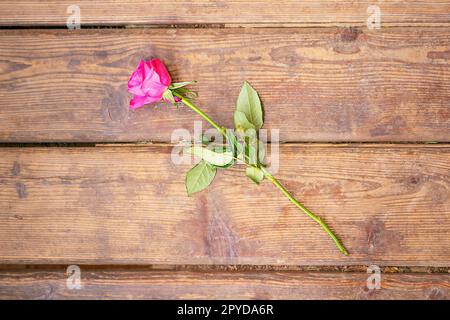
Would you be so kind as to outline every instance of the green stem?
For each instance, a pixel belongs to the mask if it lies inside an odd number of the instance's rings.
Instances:
[[[263,171],[265,177],[275,185],[289,200],[323,228],[333,240],[338,248],[344,255],[348,255],[348,252],[339,240],[331,230],[325,222],[315,215],[304,206],[292,196],[280,182],[269,172],[263,167],[259,168]],[[176,92],[172,91],[174,96],[180,98],[182,103],[189,107],[201,116],[205,120],[218,130],[225,138],[227,138],[225,129],[219,125],[206,114],[201,110],[193,104],[186,98],[180,94]]]
[[[226,137],[226,133],[224,128],[220,126],[206,114],[201,110],[193,104],[186,98],[180,94],[174,91],[172,91],[173,95],[176,96],[181,99],[181,102],[185,104],[185,105],[189,107],[197,113],[205,120],[211,124],[214,127],[225,137]]]
[[[263,167],[259,168],[263,171],[265,177],[275,185],[289,200],[306,214],[313,220],[319,224],[329,235],[333,240],[339,249],[344,255],[348,255],[348,252],[339,240],[324,221],[320,218],[315,215],[308,209],[293,197],[279,181],[274,177]]]

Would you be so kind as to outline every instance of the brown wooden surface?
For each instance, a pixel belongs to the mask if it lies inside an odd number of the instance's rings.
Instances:
[[[375,1],[365,0],[361,1],[343,0],[299,0],[257,1],[253,0],[217,1],[202,0],[188,1],[177,1],[155,0],[151,1],[135,0],[124,1],[106,0],[97,1],[85,0],[63,0],[27,1],[23,0],[9,1],[1,0],[0,5],[0,25],[42,25],[46,26],[50,25],[65,26],[68,16],[67,9],[70,5],[77,4],[81,10],[81,21],[83,25],[166,24],[202,24],[207,23],[231,25],[236,24],[265,24],[337,25],[348,24],[365,26],[367,18],[371,15],[366,11],[369,6],[375,4],[381,8],[382,22],[389,25],[410,25],[437,24],[448,25],[450,18],[449,14],[450,4],[449,0],[415,0],[403,1],[393,0]]]
[[[67,276],[64,271],[0,271],[0,299],[428,299],[437,300],[450,299],[450,275],[440,274],[381,274],[381,289],[369,291],[366,286],[368,274],[360,273],[245,272],[197,272],[175,271],[84,271],[81,266],[81,290],[69,290],[66,285]]]
[[[327,221],[340,237],[351,253],[348,257],[342,256],[328,237],[320,228],[285,199],[275,187],[266,181],[260,186],[254,185],[240,169],[219,172],[210,189],[191,198],[187,197],[184,187],[184,176],[189,166],[172,164],[170,156],[171,146],[71,148],[0,148],[0,174],[2,186],[0,195],[0,262],[7,263],[65,264],[70,263],[109,264],[240,264],[342,265],[371,264],[402,266],[448,266],[450,262],[450,220],[450,149],[449,145],[429,146],[401,145],[307,145],[283,145],[281,149],[279,179],[309,208]]]
[[[366,1],[335,0],[267,1],[232,0],[154,1],[79,0],[5,1],[0,1],[0,299],[185,299],[450,299],[450,144],[423,144],[419,142],[450,142],[450,0]],[[131,113],[127,107],[130,96],[126,91],[126,82],[140,59],[162,58],[176,81],[197,80],[198,104],[222,125],[230,126],[236,98],[243,80],[248,80],[259,92],[265,108],[265,129],[280,129],[280,140],[294,143],[281,146],[280,172],[276,175],[304,204],[328,222],[350,251],[350,256],[343,257],[320,227],[302,214],[267,181],[258,187],[248,180],[240,168],[219,172],[209,191],[187,198],[183,182],[188,166],[171,163],[171,144],[120,144],[86,147],[104,142],[170,141],[173,129],[184,128],[192,132],[197,116],[186,107],[150,106]],[[368,291],[366,285],[365,265],[376,264],[382,267],[382,290]],[[67,290],[65,265],[81,264],[83,289]],[[81,30],[66,31],[69,5],[81,7]],[[381,30],[367,30],[368,6],[375,4],[381,8]],[[77,142],[76,147],[41,147],[42,142]],[[297,142],[356,142],[351,144],[301,144]],[[37,142],[29,148],[9,143]],[[418,144],[389,144],[385,142],[406,142]],[[99,26],[124,26],[119,28],[95,28]]]
[[[162,103],[132,112],[127,107],[130,96],[127,92],[126,84],[131,72],[141,58],[160,57],[167,63],[175,81],[198,79],[199,105],[222,125],[230,126],[236,97],[244,80],[248,80],[259,92],[265,107],[265,128],[279,128],[282,141],[450,141],[450,103],[449,30],[441,28],[392,28],[377,32],[340,28],[265,28],[261,29],[155,29],[62,31],[58,30],[4,30],[0,32],[0,142],[35,142],[58,141],[66,142],[113,141],[170,141],[171,132],[177,128],[192,129],[198,116],[185,107],[175,108]]]

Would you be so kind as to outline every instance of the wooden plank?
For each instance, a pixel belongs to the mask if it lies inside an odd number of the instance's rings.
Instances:
[[[355,29],[316,28],[312,29],[268,29],[181,29],[177,30],[157,29],[56,31],[52,30],[7,30],[0,32],[0,142],[36,142],[57,141],[67,142],[142,141],[169,141],[173,130],[179,128],[192,129],[199,117],[186,107],[174,108],[163,104],[131,112],[127,107],[130,96],[126,91],[126,84],[130,74],[141,58],[160,57],[166,61],[175,81],[198,79],[199,105],[221,124],[230,126],[236,98],[243,81],[248,79],[259,92],[265,107],[266,129],[280,129],[281,141],[448,141],[450,134],[450,100],[449,29],[422,28],[416,29],[390,29],[372,33]]]
[[[85,0],[77,0],[75,4],[80,7],[82,25],[116,25],[139,24],[222,24],[231,25],[268,23],[273,24],[334,25],[350,24],[366,26],[366,21],[372,12],[367,12],[369,5],[378,5],[381,11],[382,23],[390,25],[407,25],[449,23],[450,19],[449,12],[450,4],[448,0],[413,0],[403,1],[391,0],[377,1],[325,0],[319,1],[311,0],[292,1],[288,0],[266,1],[268,0],[252,1],[237,0],[233,1],[212,1],[206,0],[184,1],[169,1],[155,0],[151,1],[133,0],[125,2],[110,0],[95,1]],[[69,0],[59,0],[31,1],[23,0],[9,1],[1,0],[0,5],[0,25],[15,26],[41,25],[65,26],[69,16],[68,9],[75,2]]]
[[[382,145],[306,145],[285,145],[281,147],[279,178],[306,206],[326,220],[350,251],[350,256],[343,257],[320,227],[299,211],[267,180],[259,187],[250,182],[239,167],[219,172],[210,189],[191,198],[186,196],[184,177],[189,165],[176,165],[171,162],[171,146],[71,148],[0,148],[0,261],[4,264],[208,264],[343,265],[446,266],[450,266],[450,175],[450,146]]]
[[[137,271],[84,271],[81,266],[81,290],[71,290],[66,287],[67,276],[64,271],[0,271],[0,299],[288,299],[434,299],[450,299],[450,274],[381,274],[381,288],[377,290],[368,290],[367,285],[368,274],[360,273],[276,272],[235,272]]]

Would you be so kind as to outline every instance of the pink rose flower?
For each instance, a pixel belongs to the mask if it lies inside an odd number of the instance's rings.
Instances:
[[[130,109],[136,109],[146,104],[158,102],[163,98],[163,95],[171,83],[171,78],[164,64],[158,59],[154,59],[147,61],[141,60],[138,66],[131,76],[128,82],[128,91],[134,95],[130,102]]]

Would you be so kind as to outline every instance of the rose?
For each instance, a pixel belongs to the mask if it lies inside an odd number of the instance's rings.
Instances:
[[[132,109],[136,109],[146,104],[158,102],[162,99],[171,82],[171,78],[165,65],[158,59],[153,59],[148,61],[141,60],[138,66],[131,76],[128,82],[128,92],[132,93],[135,96],[131,99],[129,107]]]
[[[231,131],[219,125],[205,113],[192,103],[188,97],[192,92],[184,87],[195,82],[187,82],[171,83],[171,78],[164,64],[158,58],[146,62],[142,60],[137,68],[133,73],[128,83],[128,92],[135,94],[130,103],[130,108],[135,109],[149,103],[157,102],[162,99],[173,104],[180,102],[189,107],[215,128],[224,136],[226,143],[225,149],[212,150],[204,146],[195,146],[188,148],[189,152],[201,158],[200,162],[188,172],[185,180],[187,192],[189,196],[206,188],[212,181],[216,174],[217,168],[227,168],[236,163],[240,159],[247,165],[246,174],[252,181],[258,184],[265,178],[271,182],[296,206],[321,226],[329,235],[343,254],[348,255],[347,251],[325,222],[310,211],[293,197],[281,183],[265,168],[265,164],[259,160],[253,161],[247,154],[246,149],[259,149],[260,144],[256,138],[256,147],[249,145],[244,136],[244,146],[238,142],[238,137]],[[256,90],[252,88],[248,82],[245,81],[237,100],[237,107],[234,115],[235,129],[258,130],[263,126],[263,110]],[[205,141],[208,146],[210,141]]]

